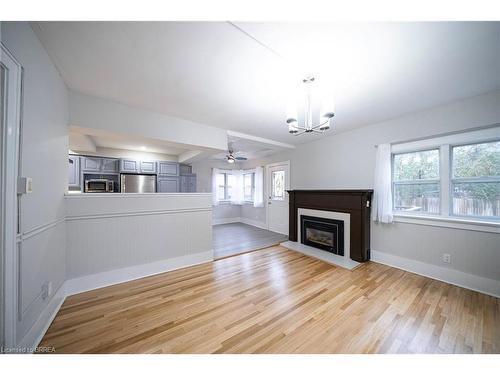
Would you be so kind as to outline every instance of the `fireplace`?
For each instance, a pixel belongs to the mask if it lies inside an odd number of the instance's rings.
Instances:
[[[342,220],[338,220],[327,218],[323,218],[311,216],[301,215],[301,241],[303,244],[327,251],[334,254],[342,256],[344,255],[344,223]]]
[[[329,252],[312,250],[316,253],[320,253],[326,258],[334,258],[347,264],[351,260],[358,262],[367,262],[370,258],[370,209],[373,190],[289,190],[289,240],[295,248],[318,246],[317,242],[328,247],[336,238],[320,233],[320,241],[314,236],[313,240],[314,244],[310,243],[306,245],[303,239],[301,216],[311,216],[315,218],[338,220],[343,221],[344,236],[337,236],[337,246],[340,246],[340,241],[344,241],[342,250],[343,256]],[[319,234],[312,232],[314,235]]]

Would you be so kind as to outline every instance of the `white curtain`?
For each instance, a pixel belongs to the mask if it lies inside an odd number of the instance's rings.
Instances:
[[[393,221],[392,206],[391,172],[391,148],[390,144],[380,144],[377,148],[375,172],[374,190],[373,209],[373,220],[385,223],[390,223]]]
[[[215,207],[216,206],[220,203],[219,202],[220,197],[218,196],[219,194],[219,190],[217,184],[217,176],[220,172],[221,171],[217,168],[213,168],[212,171],[212,203]]]
[[[244,191],[243,170],[232,170],[227,173],[233,175],[233,180],[231,186],[232,189],[230,203],[237,205],[242,205],[244,202]]]
[[[255,185],[254,190],[254,201],[253,206],[256,207],[263,207],[264,205],[264,198],[263,194],[264,194],[263,167],[259,166],[261,167],[256,167],[255,171],[254,182]]]

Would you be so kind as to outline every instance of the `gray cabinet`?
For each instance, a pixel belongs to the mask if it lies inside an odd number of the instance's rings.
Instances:
[[[101,165],[102,159],[98,157],[81,157],[81,161],[82,165],[81,167],[83,172],[100,172],[101,170]]]
[[[163,175],[178,176],[179,174],[179,164],[175,162],[172,162],[161,161],[157,162],[157,172],[159,175]]]
[[[156,174],[156,166],[157,162],[153,161],[141,161],[140,164],[140,172],[143,173],[147,173]]]
[[[101,170],[102,172],[113,173],[118,173],[119,171],[119,160],[117,159],[106,158],[102,158],[101,163]]]
[[[68,186],[71,188],[80,188],[81,184],[80,183],[80,157],[78,156],[73,155],[69,155],[68,160],[69,165],[68,166]]]
[[[120,172],[125,173],[139,173],[140,171],[140,162],[136,160],[132,160],[122,159],[120,161]]]
[[[192,174],[192,167],[190,165],[180,164],[179,167],[179,174],[182,175],[187,175]]]
[[[179,192],[179,177],[165,177],[159,176],[157,179],[157,192],[160,193],[164,193]]]
[[[118,164],[119,160],[113,158],[91,157],[86,156],[86,157],[80,157],[81,169],[83,172],[94,173],[118,173]]]
[[[188,175],[181,175],[180,178],[180,191],[183,192],[196,192],[196,174],[190,174]]]

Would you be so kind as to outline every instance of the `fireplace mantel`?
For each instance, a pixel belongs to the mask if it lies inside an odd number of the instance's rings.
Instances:
[[[340,212],[346,213],[350,214],[350,258],[358,262],[364,262],[370,259],[370,210],[373,190],[344,190],[289,190],[289,237],[290,241],[297,241],[297,231],[298,209],[301,208]]]

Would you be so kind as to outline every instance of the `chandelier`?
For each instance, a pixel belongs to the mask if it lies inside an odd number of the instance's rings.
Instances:
[[[334,110],[333,101],[328,98],[323,98],[319,115],[319,121],[315,123],[313,120],[314,112],[314,105],[313,100],[316,99],[313,94],[315,82],[315,77],[309,76],[301,80],[305,86],[304,115],[304,120],[302,124],[299,124],[297,107],[296,102],[291,106],[289,107],[286,121],[289,133],[296,136],[306,133],[313,133],[311,132],[323,133],[331,128],[333,125]]]

